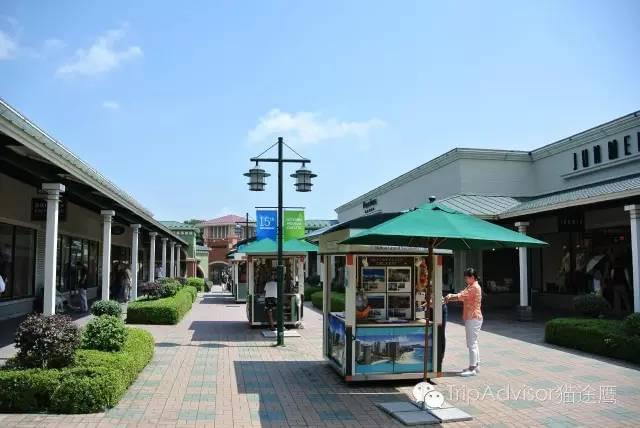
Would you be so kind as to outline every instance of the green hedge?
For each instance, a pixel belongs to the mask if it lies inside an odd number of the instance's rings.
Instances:
[[[331,312],[340,312],[344,311],[345,303],[345,298],[344,293],[331,292]],[[323,304],[323,293],[321,290],[320,292],[316,292],[311,295],[312,305],[317,308],[322,310]]]
[[[190,309],[197,296],[197,290],[193,287],[189,286],[185,286],[176,293],[175,296],[151,300],[152,299],[143,299],[137,300],[129,304],[127,310],[127,323],[132,324],[177,324]]]
[[[205,291],[205,281],[203,278],[193,277],[189,277],[186,284],[187,286],[191,286],[197,289],[197,291],[201,292]]]
[[[154,351],[154,340],[150,333],[141,329],[129,328],[126,344],[120,352],[107,352],[92,350],[77,350],[75,363],[70,367],[62,369],[0,369],[0,412],[9,412],[18,413],[47,411],[51,413],[93,413],[103,411],[116,405],[145,366],[151,361]]]
[[[617,320],[570,318],[558,318],[547,322],[545,326],[545,338],[546,342],[604,356],[616,358],[640,364],[640,337],[630,335],[625,331],[623,322]]]
[[[322,291],[322,288],[313,286],[305,285],[304,290],[304,300],[307,301],[311,301],[312,299],[312,295],[319,291]]]

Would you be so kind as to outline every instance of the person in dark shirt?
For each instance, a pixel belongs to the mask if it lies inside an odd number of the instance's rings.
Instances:
[[[443,297],[442,299],[442,322],[439,326],[437,334],[438,355],[438,359],[437,372],[442,372],[442,365],[445,353],[446,345],[446,337],[445,333],[448,316],[448,308]],[[434,312],[432,307],[429,316],[429,320],[433,322],[433,316]]]

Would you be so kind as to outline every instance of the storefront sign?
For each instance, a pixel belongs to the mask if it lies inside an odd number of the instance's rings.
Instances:
[[[635,155],[640,155],[640,132],[636,132],[635,136],[631,134],[623,136],[621,140],[615,139],[600,143],[573,153],[573,171],[583,170],[588,168],[597,166],[607,161],[612,161]]]
[[[414,262],[414,257],[396,257],[374,256],[366,256],[368,266],[374,266],[378,267],[389,266],[413,266]]]
[[[32,198],[31,215],[31,221],[46,221],[47,215],[47,200],[44,198]],[[58,221],[66,221],[66,215],[67,209],[66,199],[61,197],[59,201]]]
[[[284,242],[292,239],[300,239],[304,237],[305,233],[305,226],[304,211],[298,210],[288,210],[284,212],[283,221],[283,228],[284,232],[283,236]]]
[[[370,213],[375,211],[377,207],[377,199],[371,199],[363,201],[362,205],[363,207],[364,213]]]
[[[270,239],[275,241],[277,238],[277,210],[256,210],[256,239],[259,240],[266,239]]]
[[[572,213],[574,214],[562,215],[558,217],[558,232],[584,232],[584,213]]]

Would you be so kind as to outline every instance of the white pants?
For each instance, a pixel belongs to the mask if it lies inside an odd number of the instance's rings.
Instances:
[[[474,367],[478,365],[480,361],[479,353],[478,338],[479,333],[482,325],[483,320],[474,319],[464,321],[466,337],[466,341],[469,353],[469,363],[470,367]]]
[[[80,302],[80,308],[82,312],[86,312],[88,311],[87,294],[87,290],[82,288],[79,290]]]

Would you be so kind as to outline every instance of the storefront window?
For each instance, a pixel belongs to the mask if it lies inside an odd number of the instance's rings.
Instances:
[[[98,285],[99,281],[99,247],[98,242],[66,236],[59,236],[58,242],[57,275],[57,291],[67,291],[79,289],[80,284],[80,280],[83,271],[86,271],[87,277],[87,287],[94,287]]]
[[[5,291],[0,295],[0,299],[9,299],[25,297],[33,295],[35,255],[35,230],[4,224],[0,224],[0,274],[5,282]]]
[[[15,234],[14,257],[14,270],[13,293],[12,297],[16,298],[29,296],[33,294],[35,251],[35,230],[19,227],[15,227]]]

